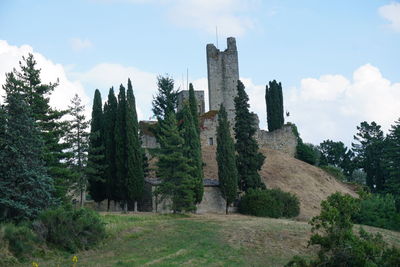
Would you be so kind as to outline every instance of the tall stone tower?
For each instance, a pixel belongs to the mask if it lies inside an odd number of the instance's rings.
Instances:
[[[235,115],[234,99],[237,94],[237,82],[239,78],[238,55],[235,38],[229,37],[227,40],[227,48],[225,51],[221,51],[212,44],[208,44],[206,48],[207,52],[208,90],[209,88],[209,110],[219,110],[221,104],[223,104],[228,114],[228,119],[233,122]]]

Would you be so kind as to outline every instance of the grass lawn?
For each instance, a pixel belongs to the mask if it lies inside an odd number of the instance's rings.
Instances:
[[[75,254],[78,258],[77,266],[171,266],[284,266],[292,256],[299,254],[311,256],[315,255],[315,248],[306,248],[310,233],[310,226],[306,223],[287,220],[260,218],[238,215],[187,215],[130,214],[126,215],[107,213],[102,215],[106,223],[109,236],[97,249],[82,252]],[[41,259],[36,260],[40,267],[47,266],[72,266],[72,257],[75,255],[65,254],[51,257],[45,260]],[[385,238],[392,243],[400,245],[400,233],[380,230]],[[19,266],[32,266],[31,263]]]

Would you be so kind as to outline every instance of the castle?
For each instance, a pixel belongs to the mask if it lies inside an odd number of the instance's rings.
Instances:
[[[209,111],[205,113],[205,98],[204,91],[196,90],[195,95],[198,102],[198,109],[200,117],[201,127],[201,131],[200,136],[202,147],[209,146],[216,146],[217,113],[222,103],[227,111],[229,121],[233,127],[234,123],[235,114],[234,99],[237,94],[237,82],[239,78],[238,53],[235,38],[229,37],[227,40],[227,49],[221,51],[212,44],[207,44],[206,49],[209,101]],[[259,144],[261,146],[281,151],[289,155],[294,156],[296,151],[297,140],[293,133],[291,125],[285,125],[280,129],[270,132],[258,128],[255,137]],[[143,135],[142,138],[143,147],[148,148],[154,148],[158,147],[155,137],[151,132],[146,129],[156,122],[150,121],[141,121],[140,124]],[[188,100],[189,94],[187,90],[179,91],[178,98],[178,111],[182,108],[184,102]],[[257,122],[258,126],[258,118],[255,114]],[[217,180],[217,177],[212,178]]]
[[[237,94],[237,83],[239,79],[238,53],[235,38],[229,37],[227,40],[227,50],[221,51],[212,44],[206,45],[209,101],[209,111],[205,113],[205,98],[204,91],[196,90],[195,95],[197,100],[201,126],[200,136],[203,153],[203,161],[206,156],[204,152],[208,147],[216,147],[216,131],[218,122],[217,118],[220,105],[223,104],[226,109],[230,123],[234,125],[235,114],[234,99]],[[292,125],[285,125],[280,129],[271,132],[265,131],[258,128],[255,137],[260,147],[266,147],[283,152],[291,156],[295,155],[297,143],[297,139],[292,130]],[[203,201],[197,206],[197,213],[208,212],[225,213],[225,201],[222,197],[218,187],[218,177],[205,177],[204,182],[205,187]],[[159,146],[154,135],[151,130],[156,121],[141,121],[140,126],[142,134],[142,143],[144,148],[153,149]],[[160,212],[169,212],[168,203],[158,203],[157,199],[153,196],[149,201],[151,206],[150,210]],[[189,97],[189,92],[185,90],[179,92],[177,109],[180,110]],[[150,191],[154,191],[156,187],[161,181],[155,177],[148,177],[145,182]],[[255,114],[257,121],[258,126],[258,118]]]

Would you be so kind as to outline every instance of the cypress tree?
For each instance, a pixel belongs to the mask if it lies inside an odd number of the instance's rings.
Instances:
[[[134,201],[135,211],[137,211],[137,201],[142,197],[144,186],[144,176],[143,169],[142,150],[140,144],[139,135],[139,131],[135,100],[132,87],[131,80],[128,79],[127,99],[126,106],[126,120],[126,133],[127,137],[126,142],[126,162],[127,172],[124,178],[125,197],[125,201]],[[127,204],[125,207],[125,211],[127,211]]]
[[[218,114],[217,141],[217,151],[216,155],[218,166],[218,176],[219,180],[220,188],[222,195],[226,201],[226,214],[228,214],[228,209],[231,204],[235,200],[237,196],[238,180],[238,174],[236,165],[236,161],[234,143],[232,138],[230,134],[230,126],[227,118],[227,114],[222,104]]]
[[[269,88],[266,84],[266,91],[265,96],[267,108],[267,116],[268,130],[271,131],[282,128],[284,121],[284,113],[283,100],[282,87],[281,83],[278,83],[274,80],[269,82]]]
[[[67,143],[70,148],[69,154],[70,152],[72,154],[68,159],[69,166],[73,171],[76,177],[74,183],[73,189],[79,193],[80,197],[80,205],[83,206],[83,198],[87,185],[87,180],[85,172],[85,168],[87,164],[87,157],[89,137],[89,133],[87,131],[89,126],[89,122],[86,119],[84,114],[85,110],[85,106],[81,104],[81,100],[76,93],[74,97],[71,101],[71,105],[69,107],[69,113],[72,117],[67,126],[68,131],[65,137]]]
[[[200,130],[199,119],[199,115],[197,107],[197,100],[195,96],[194,88],[191,82],[189,85],[189,103],[190,109],[193,119],[193,124],[197,131],[199,136],[200,136]]]
[[[119,90],[118,99],[118,103],[115,128],[116,164],[116,189],[114,193],[114,200],[123,200],[122,197],[123,185],[124,177],[127,173],[125,164],[126,160],[126,137],[127,139],[126,132],[126,99],[125,88],[121,83]]]
[[[261,180],[260,176],[258,172],[262,167],[265,157],[258,150],[258,145],[254,137],[256,130],[256,126],[255,115],[249,111],[249,105],[248,103],[249,99],[242,82],[239,79],[237,87],[238,93],[234,100],[236,116],[235,119],[235,127],[234,127],[236,142],[235,147],[237,154],[237,166],[239,181],[239,187],[242,191],[246,191],[251,188],[265,188],[264,184]]]
[[[27,219],[33,219],[42,211],[55,203],[52,194],[54,193],[53,180],[48,176],[43,157],[45,149],[40,129],[36,123],[34,113],[29,105],[28,98],[24,91],[24,86],[23,82],[15,77],[14,73],[8,73],[6,76],[6,82],[3,88],[6,92],[5,105],[1,113],[2,127],[0,146],[0,221],[11,220],[19,221]]]
[[[105,185],[105,177],[104,147],[103,116],[101,95],[98,89],[95,90],[92,112],[91,128],[89,140],[88,160],[87,169],[87,175],[89,186],[89,191],[91,196],[95,202],[100,202],[106,198]]]
[[[201,151],[200,139],[194,123],[192,115],[190,106],[185,102],[182,112],[182,121],[180,126],[181,130],[181,135],[184,140],[184,155],[189,161],[190,166],[192,166],[192,173],[194,188],[193,188],[195,195],[196,203],[200,203],[202,200],[204,191],[203,178],[202,166]]]
[[[177,125],[176,117],[174,112],[170,112],[165,115],[163,123],[160,126],[160,131],[159,138],[160,148],[159,159],[157,163],[157,175],[162,181],[157,191],[164,198],[169,198],[172,202],[172,209],[174,212],[178,212],[187,211],[185,212],[195,211],[196,207],[194,204],[196,199],[193,187],[193,179],[192,175],[193,169],[190,165],[189,161],[185,156],[184,141],[182,137],[180,136]]]
[[[116,124],[117,111],[118,103],[114,93],[114,89],[113,87],[109,89],[108,99],[104,106],[104,132],[105,140],[104,144],[105,148],[105,156],[106,168],[105,172],[106,182],[106,196],[108,200],[107,207],[108,211],[110,208],[110,200],[116,199],[115,198],[117,186],[116,188],[116,143],[115,136],[116,132],[115,128]]]

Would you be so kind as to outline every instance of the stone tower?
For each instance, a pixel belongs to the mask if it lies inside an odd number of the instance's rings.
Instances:
[[[207,54],[208,87],[209,91],[209,110],[219,110],[221,104],[223,104],[228,114],[228,119],[233,122],[235,115],[234,99],[237,94],[237,82],[239,78],[238,55],[235,38],[229,37],[227,40],[227,48],[225,51],[221,51],[212,44],[208,44],[206,48]]]

